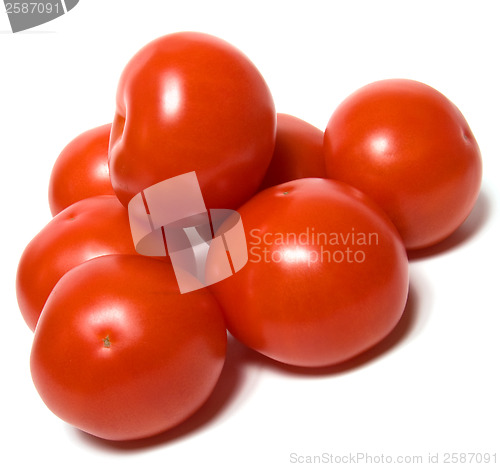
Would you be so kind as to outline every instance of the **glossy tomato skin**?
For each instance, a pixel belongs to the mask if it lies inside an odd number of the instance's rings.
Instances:
[[[49,182],[49,206],[53,216],[72,204],[82,199],[93,196],[114,194],[109,177],[108,152],[111,124],[106,124],[87,131],[74,138],[62,151],[56,160],[52,170]]]
[[[123,71],[118,86],[116,111],[111,134],[109,161],[112,186],[121,202],[126,206],[134,195],[157,182],[195,170],[208,208],[237,208],[257,191],[271,159],[275,141],[276,125],[276,112],[270,91],[261,74],[248,58],[227,42],[206,34],[190,32],[180,32],[161,37],[148,44],[133,57]]]
[[[261,186],[261,190],[278,184],[297,179],[314,177],[327,178],[323,150],[323,141],[324,135],[322,131],[305,121],[289,114],[277,113],[277,122],[276,142],[272,159]]]
[[[395,327],[403,312],[408,294],[408,261],[404,246],[397,230],[380,207],[360,191],[343,183],[331,180],[306,178],[282,184],[262,191],[239,209],[247,237],[249,260],[245,267],[229,278],[211,287],[222,307],[229,331],[244,344],[273,359],[286,364],[307,367],[318,367],[332,365],[348,360],[379,342]]]
[[[16,286],[18,303],[22,314],[30,329],[34,330],[47,297],[59,279],[68,271],[80,263],[98,256],[113,254],[135,254],[135,248],[132,240],[127,211],[114,195],[104,195],[84,199],[73,204],[55,216],[30,242],[22,253],[17,269]]]
[[[482,173],[482,165],[479,147],[465,119],[456,106],[443,95],[429,86],[412,80],[383,80],[363,87],[345,99],[334,112],[327,125],[324,142],[327,172],[330,177],[347,182],[368,194],[384,208],[400,231],[407,249],[416,249],[430,246],[444,239],[459,227],[471,211],[479,193]]]
[[[204,288],[181,296],[171,265],[142,256],[112,255],[93,259],[74,268],[61,279],[48,299],[35,333],[31,357],[31,372],[36,388],[49,409],[65,421],[88,433],[109,440],[128,440],[148,437],[169,429],[186,419],[204,403],[214,389],[224,364],[226,347],[226,329],[220,309],[211,294]]]

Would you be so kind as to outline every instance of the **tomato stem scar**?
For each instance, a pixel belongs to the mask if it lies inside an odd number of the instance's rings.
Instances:
[[[107,348],[109,348],[111,345],[110,339],[108,334],[104,339],[102,339],[104,347]]]

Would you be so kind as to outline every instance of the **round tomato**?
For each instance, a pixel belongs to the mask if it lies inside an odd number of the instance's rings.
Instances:
[[[114,194],[109,177],[108,158],[108,152],[111,124],[107,124],[84,132],[71,141],[63,150],[58,157],[53,167],[49,183],[49,203],[52,215],[56,215],[65,208],[79,200],[93,196]]]
[[[335,364],[351,358],[376,344],[392,330],[403,314],[408,292],[408,260],[402,240],[393,224],[379,206],[360,191],[343,183],[326,179],[305,178],[282,184],[262,191],[239,209],[247,237],[249,258],[248,263],[233,276],[211,287],[223,310],[229,331],[240,341],[259,352],[283,363],[307,367],[317,367]]]
[[[150,185],[195,170],[208,208],[236,208],[256,192],[263,178],[272,156],[275,141],[276,117],[274,103],[267,84],[252,62],[238,50],[224,41],[209,35],[191,32],[181,32],[162,37],[148,44],[131,59],[122,73],[117,92],[117,107],[112,127],[109,159],[111,183],[120,201],[126,206],[132,197]]]
[[[325,133],[324,148],[328,175],[332,178],[344,181],[367,193],[384,208],[399,230],[407,249],[417,249],[432,245],[444,239],[457,229],[470,213],[479,194],[482,172],[481,154],[475,139],[465,119],[457,107],[438,91],[417,81],[397,79],[380,81],[367,85],[350,96],[335,110],[328,123]]]
[[[205,288],[181,296],[171,265],[142,256],[112,255],[93,259],[74,268],[59,281],[48,299],[36,330],[31,355],[31,372],[36,388],[49,409],[65,421],[88,433],[108,440],[127,440],[148,437],[168,429],[188,418],[206,401],[216,385],[224,363],[226,347],[226,329],[221,311],[213,297]]]
[[[114,195],[104,195],[84,199],[73,204],[55,216],[29,243],[21,256],[17,271],[16,284],[18,303],[22,314],[29,327],[34,330],[45,301],[56,283],[67,271],[79,264],[94,257],[111,254],[135,254],[135,249],[131,234],[127,211]]]
[[[291,115],[277,113],[277,125],[276,142],[272,159],[261,186],[262,189],[299,178],[316,177],[326,177],[326,171],[323,150],[323,132],[305,121]]]

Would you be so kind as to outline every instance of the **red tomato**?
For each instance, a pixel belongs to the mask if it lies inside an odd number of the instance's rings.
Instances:
[[[206,288],[181,296],[171,265],[142,256],[112,255],[93,259],[72,269],[56,285],[46,304],[35,333],[31,357],[31,372],[36,388],[49,409],[65,421],[88,433],[110,440],[128,440],[151,436],[170,428],[186,419],[204,403],[214,388],[224,364],[226,347],[226,329],[220,308]]]
[[[117,106],[111,134],[109,163],[112,186],[121,202],[126,206],[132,197],[144,189],[158,182],[195,170],[208,208],[236,208],[253,195],[259,186],[271,159],[275,141],[276,115],[272,96],[262,76],[250,60],[237,49],[220,39],[201,33],[185,32],[164,36],[148,44],[133,57],[122,73],[117,92]]]
[[[24,250],[18,266],[16,284],[18,303],[23,316],[29,327],[34,330],[45,301],[57,281],[70,269],[83,262],[97,256],[113,254],[135,254],[129,223],[127,211],[113,195],[103,195],[89,198],[76,202],[55,216],[31,241]]]
[[[107,124],[82,133],[70,142],[63,150],[57,159],[53,167],[49,183],[49,203],[52,215],[56,215],[65,208],[82,199],[98,195],[114,195],[109,176],[108,159],[108,150],[111,124]]]
[[[399,230],[408,250],[426,247],[441,241],[457,229],[470,213],[479,194],[482,172],[481,154],[475,139],[465,119],[456,106],[443,95],[427,85],[412,80],[384,80],[367,85],[350,96],[334,111],[325,131],[325,153],[327,170],[329,177],[347,182],[368,194],[384,208]]]
[[[310,124],[294,116],[277,113],[277,125],[276,142],[273,157],[262,184],[261,189],[300,178],[314,177],[327,178],[323,150],[323,132]]]
[[[353,357],[379,342],[393,329],[403,313],[408,293],[408,262],[405,249],[397,230],[382,209],[361,192],[343,183],[327,179],[307,178],[282,184],[262,191],[239,209],[247,237],[249,260],[245,267],[229,278],[211,287],[223,309],[229,331],[243,343],[259,352],[283,363],[307,367],[317,367],[335,364]]]

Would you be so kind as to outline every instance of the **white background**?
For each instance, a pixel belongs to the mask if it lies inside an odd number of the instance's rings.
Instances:
[[[457,452],[495,453],[500,464],[499,427],[499,239],[500,71],[498,60],[500,37],[497,1],[276,1],[168,1],[82,0],[76,8],[59,19],[23,33],[12,34],[2,5],[0,13],[0,50],[1,266],[0,356],[1,360],[0,405],[0,464],[49,461],[52,466],[128,465],[175,466],[193,465],[290,466],[291,455],[351,454],[424,456]],[[388,339],[372,351],[333,372],[287,370],[258,357],[235,342],[230,344],[227,364],[213,396],[200,412],[176,430],[151,440],[132,443],[107,443],[83,434],[57,418],[45,406],[33,386],[29,371],[29,357],[32,335],[18,311],[15,293],[15,271],[24,246],[51,218],[46,194],[51,167],[62,148],[79,133],[112,120],[116,86],[123,66],[138,49],[156,37],[179,30],[196,30],[218,35],[242,49],[260,69],[272,90],[278,111],[297,115],[324,130],[330,114],[343,98],[362,85],[383,78],[400,77],[420,80],[442,91],[463,111],[482,150],[484,165],[483,187],[475,210],[459,231],[442,245],[412,259],[410,304],[400,325]]]

